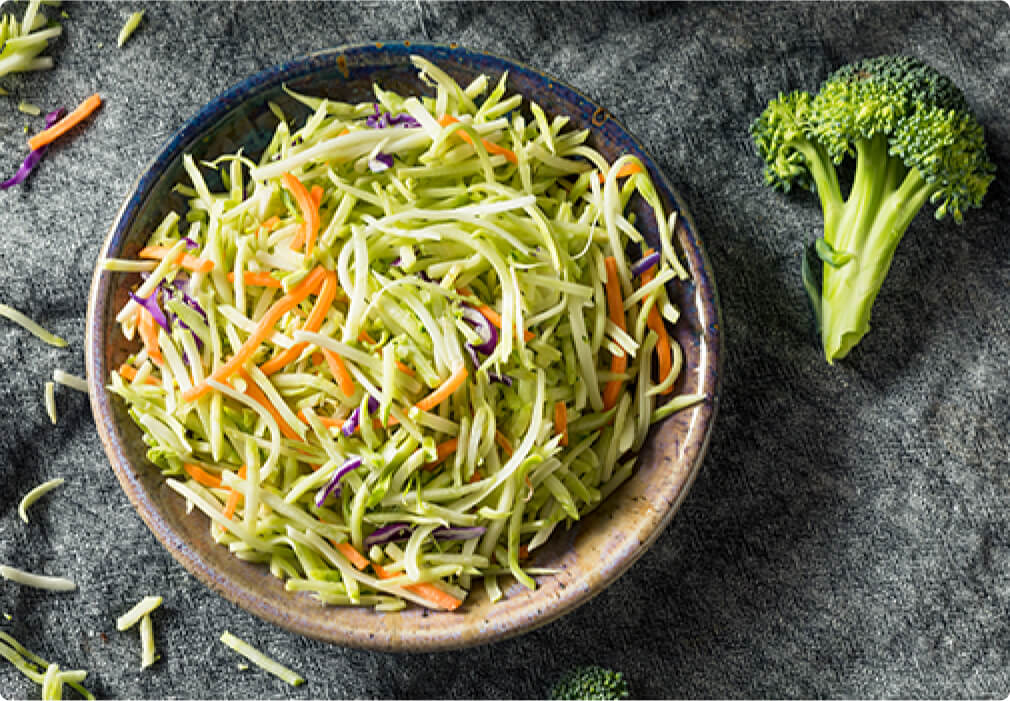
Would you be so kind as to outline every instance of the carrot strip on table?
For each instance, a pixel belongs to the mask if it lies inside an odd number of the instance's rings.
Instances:
[[[193,272],[200,272],[205,273],[210,272],[214,269],[215,265],[213,261],[209,259],[195,257],[180,250],[176,256],[173,262]],[[161,260],[170,252],[170,248],[163,246],[147,246],[139,251],[138,257],[148,259]]]
[[[461,365],[446,381],[430,394],[418,402],[415,406],[422,411],[429,411],[453,394],[463,383],[468,375],[468,371],[464,365]]]
[[[658,340],[655,348],[658,362],[658,374],[660,383],[664,381],[672,370],[672,352],[670,339],[664,321],[655,303],[650,309],[647,319],[647,327],[658,335]],[[655,273],[653,267],[641,273],[641,280],[643,285],[647,284],[653,280]],[[661,392],[669,395],[673,390],[672,385]],[[652,248],[645,250],[645,255],[653,254]]]
[[[327,271],[315,304],[302,330],[316,333],[320,328],[334,300],[338,283],[336,273],[332,271]],[[276,372],[295,360],[308,345],[308,342],[300,342],[287,349],[259,367],[268,376]]]
[[[608,314],[612,322],[623,330],[627,329],[619,280],[617,275],[616,260],[613,256],[609,256],[604,260],[607,275],[606,286],[606,291]],[[623,384],[623,380],[610,380],[605,387],[603,397],[604,410],[608,410],[615,405],[620,394]],[[612,355],[610,371],[616,374],[626,372],[628,359],[625,353]]]
[[[287,294],[282,297],[270,307],[257,324],[253,332],[231,358],[225,363],[217,368],[208,378],[222,383],[238,371],[253,356],[260,346],[273,331],[274,325],[287,313],[312,293],[316,291],[325,279],[327,272],[323,267],[318,266]],[[193,401],[210,391],[210,387],[205,380],[182,394],[184,401]]]
[[[302,236],[296,236],[291,246],[293,250],[301,247],[300,237],[304,239],[306,255],[312,254],[319,227],[319,217],[318,204],[300,180],[289,173],[283,173],[281,177],[282,182],[295,199],[303,218]]]
[[[36,150],[53,142],[81,122],[101,106],[102,102],[101,97],[96,93],[85,100],[76,108],[50,127],[37,134],[28,140],[28,145],[32,150]]]
[[[509,161],[514,164],[518,164],[518,159],[514,151],[486,139],[481,139],[482,144],[489,154],[503,155]],[[453,124],[460,121],[451,115],[444,115],[437,121],[443,128]],[[472,138],[466,133],[461,131],[457,133],[464,141],[472,145]]]
[[[414,584],[404,585],[403,588],[419,595],[438,607],[450,610],[454,610],[462,604],[462,600],[458,599],[435,586],[429,583]],[[381,579],[389,579],[397,575],[386,570],[376,563],[372,562],[372,567],[376,574]]]

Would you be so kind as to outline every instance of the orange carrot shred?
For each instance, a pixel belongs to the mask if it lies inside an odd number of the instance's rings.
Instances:
[[[643,171],[641,167],[638,163],[630,162],[625,164],[617,170],[616,177],[619,178],[629,176]],[[604,183],[606,180],[606,176],[601,172],[598,177],[600,183]]]
[[[292,440],[301,441],[301,438],[283,418],[266,395],[255,382],[251,379],[246,371],[243,369],[238,371],[238,375],[246,382],[246,395],[261,405],[277,422],[282,434]]]
[[[184,463],[183,468],[196,482],[204,486],[212,488],[218,488],[222,486],[222,482],[221,478],[208,472],[199,466],[191,463]]]
[[[76,108],[52,126],[37,134],[28,140],[28,145],[33,151],[53,142],[81,122],[101,106],[102,102],[101,97],[96,93],[85,100]]]
[[[415,406],[422,411],[429,411],[453,394],[463,383],[468,375],[468,371],[464,365],[460,365],[460,367],[441,385],[437,389],[417,403]]]
[[[332,374],[337,381],[340,388],[343,394],[348,397],[352,396],[355,390],[353,379],[349,372],[343,359],[341,356],[329,349],[322,349],[322,353],[327,363]]]
[[[566,404],[562,400],[555,403],[554,414],[555,432],[561,435],[560,445],[564,446],[568,445],[567,410]]]
[[[422,466],[422,469],[429,471],[433,470],[447,459],[453,453],[457,450],[458,444],[458,439],[454,438],[437,445],[436,448],[437,457],[435,461],[430,462]]]
[[[236,489],[232,489],[227,502],[223,511],[224,518],[232,519],[239,503],[243,498],[242,493]],[[243,464],[238,473],[239,477],[246,480],[247,474],[247,467]]]
[[[319,227],[319,218],[318,203],[314,201],[310,193],[298,179],[289,173],[285,173],[280,176],[283,184],[291,193],[299,207],[303,218],[303,225],[302,229],[305,241],[305,255],[312,254]],[[292,250],[301,246],[295,246],[295,241],[292,241]]]
[[[194,272],[201,272],[205,273],[210,272],[214,269],[215,265],[213,261],[208,259],[195,257],[180,250],[176,256],[174,262],[182,267]],[[138,251],[138,257],[142,258],[159,260],[164,259],[171,249],[164,246],[148,246]]]
[[[458,599],[429,583],[414,584],[404,585],[403,588],[419,595],[439,607],[449,610],[454,610],[462,604],[462,600]],[[381,579],[389,579],[398,575],[386,570],[376,563],[372,562],[372,567],[376,574]]]
[[[267,272],[253,271],[245,271],[243,274],[243,280],[245,285],[278,288],[282,287],[282,282]],[[228,272],[227,278],[230,283],[235,281],[235,272]]]
[[[271,306],[257,324],[255,329],[229,361],[218,367],[208,378],[220,382],[225,381],[241,368],[255,353],[263,342],[272,332],[274,326],[281,317],[295,307],[310,294],[318,289],[325,279],[327,271],[318,265],[312,272],[287,294]],[[210,390],[210,386],[204,381],[183,393],[183,400],[194,401]]]
[[[503,329],[502,318],[494,309],[487,305],[483,304],[474,307],[495,326],[500,330]],[[529,330],[523,330],[523,336],[525,343],[532,340],[537,336]],[[466,288],[461,288],[456,291],[465,296],[473,296],[472,292]]]
[[[510,442],[501,432],[496,430],[495,435],[495,440],[510,458],[512,456],[513,450]]]
[[[161,366],[164,361],[160,349],[158,338],[158,326],[152,314],[146,309],[142,307],[138,307],[137,330],[141,338],[148,355],[152,361]]]
[[[119,374],[128,381],[133,382],[136,378],[137,374],[137,370],[128,364],[122,364],[118,370]],[[147,376],[144,381],[145,384],[154,385],[160,385],[157,379],[151,376]]]
[[[672,352],[670,339],[666,326],[655,303],[651,308],[647,317],[647,327],[658,335],[658,340],[655,348],[658,362],[658,375],[660,383],[664,381],[672,370]],[[643,286],[654,279],[654,269],[650,268],[640,275]],[[673,390],[672,384],[661,393],[669,395]],[[649,255],[653,252],[651,248],[645,251],[645,255]]]
[[[278,227],[280,223],[280,219],[277,215],[273,215],[262,223],[261,226],[262,229],[269,232],[274,230]]]
[[[315,304],[304,326],[304,331],[315,332],[319,330],[334,300],[337,286],[337,280],[336,273],[332,271],[327,271]],[[304,342],[298,342],[259,367],[268,376],[278,371],[290,363],[297,359],[308,343]]]
[[[605,266],[607,275],[606,286],[606,292],[608,311],[611,321],[621,329],[626,331],[626,323],[623,305],[623,300],[616,267],[616,259],[612,256],[608,256],[605,260]],[[606,384],[603,395],[604,410],[608,410],[616,404],[624,382],[620,380],[611,380]],[[611,373],[623,373],[627,368],[628,359],[626,354],[613,355],[611,359]]]
[[[343,555],[347,558],[356,569],[361,570],[365,569],[370,562],[358,552],[351,543],[345,541],[340,543],[335,543],[335,548]]]
[[[515,153],[511,150],[486,139],[481,139],[482,144],[488,153],[502,155],[509,161],[514,164],[518,164],[518,159]],[[438,121],[442,127],[446,127],[459,121],[458,119],[450,115],[443,115]],[[461,131],[456,133],[466,142],[472,144],[472,138],[465,132]]]

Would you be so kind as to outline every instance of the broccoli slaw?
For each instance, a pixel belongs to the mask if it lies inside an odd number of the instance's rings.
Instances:
[[[402,96],[375,86],[374,102],[349,104],[287,92],[313,112],[299,129],[272,103],[279,125],[257,161],[239,151],[205,164],[183,157],[189,182],[175,187],[189,201],[185,216],[170,212],[133,259],[106,259],[104,268],[143,276],[116,318],[124,336],[141,347],[111,374],[110,389],[124,399],[168,485],[211,520],[212,537],[241,559],[265,564],[292,591],[308,591],[324,602],[398,611],[409,603],[448,611],[459,607],[479,579],[492,602],[503,597],[499,578],[505,574],[534,589],[533,576],[552,572],[524,564],[557,528],[588,513],[630,476],[651,423],[705,398],[672,393],[684,359],[667,326],[679,318],[665,285],[688,277],[672,245],[675,213],[667,214],[642,162],[628,154],[611,163],[586,144],[588,131],[566,130],[568,117],[548,117],[541,108],[482,75],[464,88],[425,58],[411,59],[435,97]],[[627,205],[633,195],[642,198],[655,221],[658,251],[652,252]]]

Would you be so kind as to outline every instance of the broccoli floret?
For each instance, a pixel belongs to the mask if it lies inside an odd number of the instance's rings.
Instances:
[[[829,76],[815,95],[800,90],[774,98],[749,129],[764,164],[765,183],[787,192],[794,186],[817,191],[825,220],[823,234],[814,247],[823,264],[822,287],[819,296],[807,269],[804,276],[818,319],[826,361],[844,358],[868,331],[871,308],[893,259],[895,248],[917,213],[929,202],[936,205],[936,219],[950,215],[960,225],[964,209],[979,206],[996,169],[987,156],[983,128],[973,115],[961,90],[947,77],[913,57],[891,55],[866,59],[841,67]],[[848,195],[843,195],[837,167],[850,156],[856,160]]]
[[[622,673],[598,666],[585,666],[573,669],[563,676],[551,690],[551,698],[557,700],[595,700],[626,699],[630,697],[629,686]]]

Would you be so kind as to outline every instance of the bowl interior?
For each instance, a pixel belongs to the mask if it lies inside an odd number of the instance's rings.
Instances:
[[[189,152],[199,161],[241,149],[255,155],[267,145],[277,121],[267,105],[273,101],[287,116],[302,120],[310,111],[284,93],[283,84],[297,92],[352,102],[371,100],[373,82],[406,94],[432,94],[418,78],[408,56],[416,53],[433,61],[464,86],[483,72],[495,82],[507,70],[509,91],[536,101],[550,115],[569,115],[571,128],[592,130],[589,143],[611,161],[625,153],[637,155],[648,168],[668,211],[677,210],[676,242],[681,259],[692,275],[689,283],[671,283],[668,292],[683,315],[673,333],[684,351],[684,367],[676,387],[679,392],[706,394],[710,399],[655,425],[641,452],[636,474],[599,507],[569,530],[558,530],[547,544],[535,552],[533,565],[559,569],[556,575],[539,577],[536,592],[511,582],[504,600],[492,605],[477,585],[461,608],[451,613],[435,613],[413,608],[394,613],[379,613],[367,608],[324,607],[306,594],[289,593],[264,567],[240,561],[211,539],[207,519],[197,512],[187,516],[182,498],[165,486],[157,468],[146,460],[140,432],[126,413],[126,406],[103,387],[110,373],[135,349],[121,336],[114,318],[139,276],[95,270],[88,311],[87,368],[96,425],[118,479],[145,522],[176,559],[210,588],[258,616],[299,633],[339,644],[384,650],[419,651],[456,648],[502,639],[539,626],[575,608],[612,582],[642,554],[671,519],[701,465],[718,402],[721,328],[714,279],[688,212],[642,148],[607,112],[570,88],[524,65],[458,47],[402,43],[345,47],[304,57],[257,74],[217,97],[173,136],[139,179],[121,209],[103,248],[103,257],[133,257],[168,211],[185,212],[185,200],[171,188],[186,179],[180,157]],[[656,227],[650,211],[633,199],[643,234],[656,245]]]

